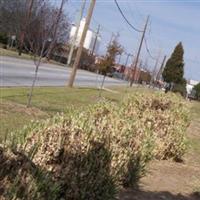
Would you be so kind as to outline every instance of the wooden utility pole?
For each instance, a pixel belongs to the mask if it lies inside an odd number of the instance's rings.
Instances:
[[[161,66],[158,73],[156,77],[156,80],[159,80],[161,75],[163,71],[164,66],[166,58],[166,55],[165,55],[162,62]]]
[[[123,53],[119,54],[118,64],[120,64],[121,59],[122,55],[122,54]]]
[[[119,36],[119,33],[115,34],[114,35],[113,31],[110,39],[108,47],[109,46],[110,46],[113,41],[113,40],[117,40]]]
[[[94,43],[91,54],[92,56],[94,53],[95,49],[98,38],[99,33],[100,29],[100,25],[98,25],[98,26],[95,39]]]
[[[159,51],[158,56],[156,60],[155,64],[151,78],[150,85],[153,83],[155,76],[157,68],[159,62],[161,51]]]
[[[79,46],[75,60],[74,64],[73,65],[72,72],[71,72],[68,84],[69,87],[73,87],[73,85],[75,78],[77,69],[79,65],[82,52],[84,43],[86,37],[87,31],[88,30],[92,15],[96,1],[97,0],[91,0],[86,19],[83,31],[80,42]]]
[[[110,46],[112,42],[114,37],[116,36],[114,35],[116,34],[112,33],[109,43],[108,47],[109,46]]]
[[[158,56],[155,63],[154,68],[152,73],[149,87],[151,87],[152,84],[152,82],[154,87],[155,75],[156,77],[156,72],[160,57],[161,53],[161,50],[159,50]]]
[[[18,55],[21,56],[22,52],[23,45],[24,43],[24,39],[27,28],[27,26],[29,22],[31,15],[33,4],[34,0],[27,0],[26,3],[28,3],[28,9],[26,13],[24,24],[21,26],[23,26],[20,34],[19,43],[19,50]]]
[[[144,29],[142,33],[142,36],[139,47],[136,57],[136,59],[134,65],[133,77],[130,82],[130,86],[132,86],[134,81],[136,77],[137,64],[138,64],[140,54],[142,46],[146,31],[149,19],[149,16],[148,16],[145,24]]]
[[[124,65],[125,65],[126,68],[130,55],[129,53],[127,54],[125,55],[127,55],[126,60]]]
[[[127,56],[126,60],[124,66],[125,64],[125,68],[127,66],[129,58],[131,55],[129,52],[128,54],[126,54]]]
[[[79,14],[76,26],[76,30],[73,38],[72,41],[71,45],[70,50],[67,61],[67,66],[70,66],[74,50],[78,34],[81,21],[82,17],[83,17],[83,13],[85,8],[86,2],[86,0],[82,0],[82,4]]]

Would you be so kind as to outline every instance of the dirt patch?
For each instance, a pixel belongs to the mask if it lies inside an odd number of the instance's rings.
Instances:
[[[200,181],[200,168],[181,163],[177,163],[168,161],[155,161],[157,162],[152,162],[150,167],[148,176],[143,178],[141,184],[141,188],[149,191],[154,192],[168,191],[172,194],[177,195],[177,194],[188,195],[194,192],[193,190],[194,184],[198,178]]]
[[[187,154],[184,156],[183,163],[178,163],[171,161],[154,161],[150,163],[147,175],[141,179],[140,190],[135,190],[131,189],[123,190],[120,195],[120,200],[182,200],[200,200],[200,151],[200,117],[198,114],[193,120],[189,127],[187,132],[189,140],[191,141]],[[194,141],[194,144],[191,143]]]
[[[19,104],[12,102],[1,102],[0,105],[0,116],[3,117],[3,115],[13,112],[15,112],[25,114],[29,116],[36,117],[34,118],[39,118],[45,116],[47,116],[47,113],[44,112],[37,108],[33,107],[27,108],[25,105]]]

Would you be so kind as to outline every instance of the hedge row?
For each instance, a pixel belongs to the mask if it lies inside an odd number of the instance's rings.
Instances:
[[[28,198],[34,200],[36,194],[36,199],[45,199],[47,194],[55,194],[48,199],[91,200],[95,199],[100,200],[110,200],[115,198],[118,191],[121,187],[130,187],[137,186],[140,177],[144,175],[147,162],[154,158],[161,159],[180,159],[186,150],[185,131],[188,124],[188,113],[185,105],[180,98],[172,94],[167,95],[158,93],[148,94],[135,93],[134,95],[126,97],[123,102],[117,104],[111,102],[103,101],[79,113],[73,111],[68,116],[57,116],[44,122],[38,122],[29,127],[24,128],[19,135],[22,135],[13,141],[20,139],[21,146],[17,148],[38,168],[42,173],[42,186],[38,187],[38,181],[35,181],[34,175],[27,175],[27,179],[20,180],[30,187],[24,187],[23,193],[33,195]]]

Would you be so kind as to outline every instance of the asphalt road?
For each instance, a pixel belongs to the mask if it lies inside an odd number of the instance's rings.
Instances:
[[[35,66],[32,60],[27,60],[14,58],[10,57],[0,56],[0,87],[4,87],[9,86],[9,87],[24,86],[30,86],[33,80],[35,68]],[[38,76],[36,83],[36,86],[66,86],[71,72],[71,68],[59,66],[60,65],[42,63],[39,69]],[[99,87],[101,83],[103,76],[83,70],[78,70],[74,86],[83,87]],[[118,86],[127,84],[125,81],[114,79],[106,76],[105,86]]]

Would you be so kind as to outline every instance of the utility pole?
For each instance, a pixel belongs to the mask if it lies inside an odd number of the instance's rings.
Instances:
[[[69,80],[68,85],[69,87],[73,87],[73,85],[75,78],[77,69],[79,65],[82,52],[84,43],[86,37],[87,31],[88,30],[92,15],[96,1],[97,0],[91,0],[90,3],[90,4],[87,15],[84,27],[81,38],[79,46],[75,60]]]
[[[165,55],[162,62],[161,66],[157,75],[156,80],[159,80],[161,75],[163,71],[164,66],[166,58],[166,55]]]
[[[109,46],[110,46],[113,41],[114,40],[118,39],[119,35],[119,33],[117,33],[117,35],[112,32],[111,38],[110,39],[108,47]]]
[[[100,25],[98,25],[98,26],[95,39],[94,43],[91,54],[92,56],[94,53],[95,49],[98,37],[100,29]]]
[[[81,20],[83,16],[83,13],[85,8],[86,0],[82,0],[82,4],[78,18],[76,26],[76,30],[74,36],[72,40],[72,42],[70,50],[67,61],[67,66],[70,66],[74,50],[77,38],[77,37],[79,30]]]
[[[127,55],[126,53],[127,57],[125,63],[125,68],[127,66],[129,58],[131,55],[129,52]]]
[[[151,85],[154,80],[156,72],[156,71],[158,64],[161,52],[162,51],[159,51],[158,56],[156,60],[155,64],[151,78],[150,85]]]
[[[142,46],[146,31],[149,19],[149,16],[148,16],[146,21],[142,35],[142,36],[139,47],[136,57],[135,63],[134,64],[134,68],[133,77],[130,82],[130,85],[131,87],[136,77],[137,64],[138,64],[140,54]]]
[[[112,31],[111,39],[110,37],[109,45],[112,43],[113,39],[114,36],[115,38],[115,35]]]
[[[118,63],[119,65],[121,60],[122,54],[122,53],[119,55]]]

